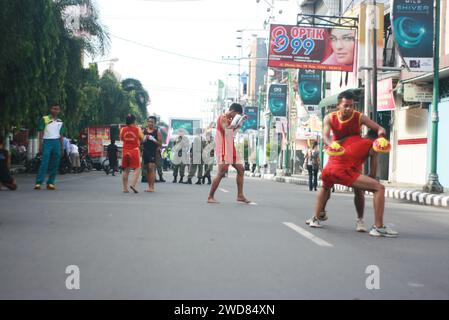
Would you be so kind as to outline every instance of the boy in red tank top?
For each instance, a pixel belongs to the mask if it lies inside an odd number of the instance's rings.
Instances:
[[[134,170],[133,176],[130,187],[134,193],[138,193],[136,187],[140,174],[140,169],[141,165],[140,160],[140,146],[143,139],[144,138],[142,130],[138,127],[135,124],[136,119],[134,115],[131,114],[126,117],[126,127],[122,128],[120,134],[120,138],[123,142],[123,155],[122,162],[123,174],[122,178],[123,186],[123,193],[129,193],[128,188],[128,179],[130,171]]]
[[[237,178],[236,180],[238,189],[237,200],[240,203],[250,204],[252,202],[245,198],[243,191],[244,177],[244,168],[243,164],[239,163],[236,150],[234,143],[234,132],[239,129],[239,127],[231,128],[231,124],[237,115],[242,115],[243,109],[241,105],[234,102],[230,107],[228,112],[225,113],[220,116],[217,121],[216,144],[216,153],[218,165],[218,172],[212,183],[207,202],[215,204],[219,203],[214,197],[220,183],[223,178],[231,165],[237,170]]]
[[[365,159],[368,155],[363,154],[363,143],[361,143],[361,125],[364,125],[376,132],[378,136],[385,136],[385,130],[378,124],[359,112],[354,110],[354,97],[351,92],[345,91],[338,96],[338,111],[330,114],[324,118],[323,139],[326,146],[335,146],[335,142],[340,145],[347,149],[352,149],[347,156],[341,159],[334,159],[331,157],[323,171],[323,187],[318,194],[315,215],[308,223],[310,227],[321,227],[320,220],[324,220],[322,216],[326,203],[330,196],[331,187],[335,184],[341,184],[354,188],[355,194],[355,203],[358,213],[363,212],[364,200],[364,192],[369,191],[374,193],[374,200],[375,222],[370,231],[370,235],[375,236],[396,237],[398,233],[384,226],[383,220],[385,197],[385,187],[372,177],[362,175],[360,170],[364,160],[360,163],[360,159]],[[331,131],[333,136],[331,140],[330,136]],[[358,147],[362,149],[357,150]]]

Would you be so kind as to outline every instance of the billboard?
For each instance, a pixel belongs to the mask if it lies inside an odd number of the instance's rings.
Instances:
[[[404,101],[413,102],[424,102],[431,103],[433,99],[433,88],[432,84],[422,83],[408,83],[404,84]]]
[[[174,136],[175,135],[193,135],[197,132],[195,131],[200,128],[201,124],[201,120],[197,119],[185,118],[171,118],[170,121],[170,127],[173,131]]]
[[[268,97],[268,106],[270,111],[273,116],[278,117],[287,117],[287,85],[283,84],[271,84],[269,88]]]
[[[433,51],[434,29],[434,0],[393,0],[393,8],[391,12],[391,17],[393,29],[393,33],[399,53],[408,67],[412,71],[421,72],[425,71],[429,72],[433,70]]]
[[[88,147],[88,152],[89,156],[95,158],[103,156],[103,141],[106,141],[110,139],[110,127],[90,127],[87,129]]]
[[[242,127],[242,131],[245,132],[248,130],[257,130],[258,128],[258,118],[259,114],[258,109],[257,107],[252,107],[248,106],[244,108],[244,113],[248,118],[244,123]]]
[[[378,100],[377,111],[390,111],[395,110],[395,102],[393,94],[393,89],[392,78],[382,80],[378,81],[378,92],[377,90]]]
[[[300,69],[298,73],[298,90],[301,100],[305,106],[318,106],[321,100],[322,86],[322,71],[318,70]]]
[[[322,28],[298,26],[286,25],[271,25],[268,63],[268,67],[281,68],[314,69],[333,71],[343,71],[352,72],[357,43],[356,34],[356,29],[330,28]]]

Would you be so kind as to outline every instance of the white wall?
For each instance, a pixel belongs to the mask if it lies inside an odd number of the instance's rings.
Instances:
[[[396,181],[402,183],[425,184],[427,179],[427,144],[416,144],[402,145],[396,144]],[[428,110],[426,109],[403,109],[396,112],[397,116],[395,120],[397,127],[397,142],[403,140],[427,138]]]

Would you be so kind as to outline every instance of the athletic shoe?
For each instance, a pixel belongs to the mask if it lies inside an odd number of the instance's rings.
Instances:
[[[41,184],[36,184],[34,188],[34,190],[41,190]]]
[[[320,213],[320,221],[324,221],[328,220],[327,213],[328,212],[324,211]]]
[[[328,220],[327,214],[326,214],[327,212],[325,211],[323,212],[321,212],[319,219],[320,221],[324,221]],[[313,218],[313,217],[306,220],[306,224],[309,225],[310,223],[313,219]]]
[[[310,227],[316,228],[320,228],[323,226],[320,224],[320,220],[315,217],[313,217],[309,224]]]
[[[395,231],[388,227],[384,226],[382,228],[378,228],[375,226],[373,226],[369,232],[369,233],[371,236],[380,237],[397,237],[399,233]]]
[[[56,190],[56,189],[55,185],[51,184],[48,184],[47,187],[48,190]]]
[[[367,232],[368,230],[363,220],[361,219],[357,219],[356,224],[356,231],[359,232]]]

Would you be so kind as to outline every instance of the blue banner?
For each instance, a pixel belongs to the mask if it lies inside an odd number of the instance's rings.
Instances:
[[[322,85],[322,70],[316,70],[300,69],[298,73],[298,91],[300,95],[302,101],[305,106],[316,106],[320,103],[321,99]]]
[[[281,84],[272,84],[269,88],[268,99],[268,103],[269,109],[272,115],[276,117],[287,117],[287,85]]]
[[[433,52],[434,30],[434,0],[393,0],[393,8],[391,12],[391,18],[393,29],[394,38],[400,54],[404,61],[411,71],[421,72],[425,71],[429,72],[433,70]]]
[[[249,106],[244,108],[244,113],[248,118],[244,123],[242,127],[242,131],[244,132],[248,130],[257,130],[258,128],[258,118],[259,114],[258,109],[257,107],[249,107]]]

